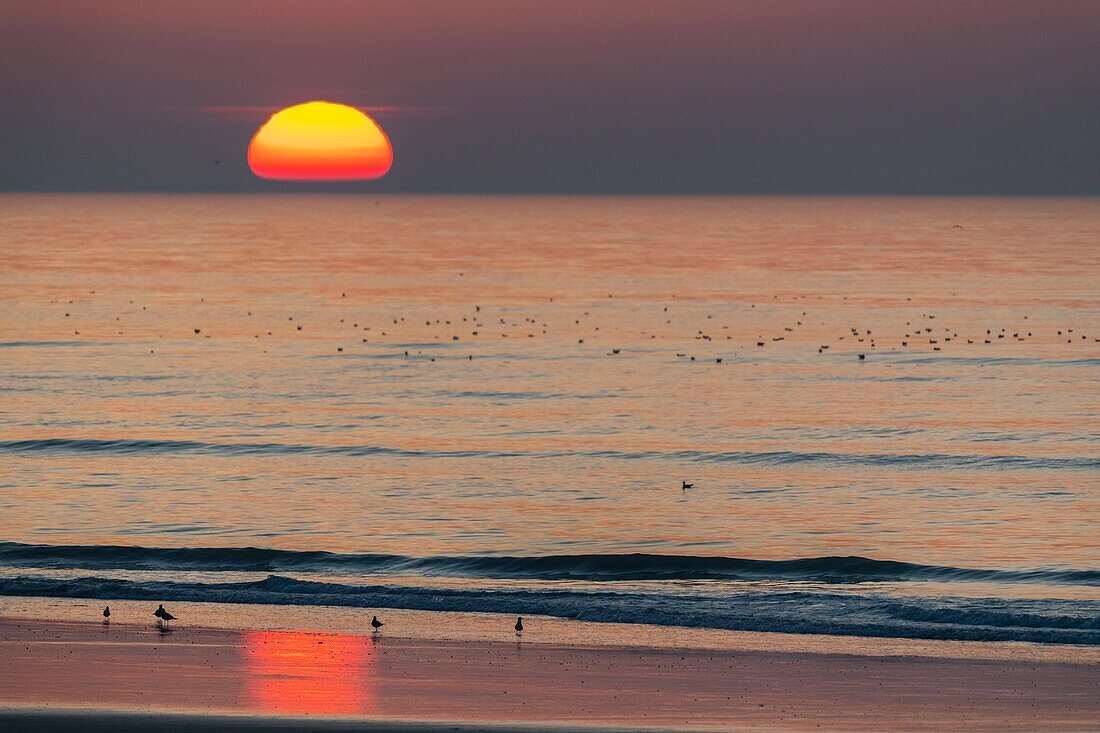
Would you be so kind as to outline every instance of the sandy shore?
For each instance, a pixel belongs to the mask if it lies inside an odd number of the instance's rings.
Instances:
[[[308,717],[321,730],[349,730],[362,721],[365,730],[389,730],[397,720],[408,730],[443,730],[430,724],[494,727],[608,726],[636,728],[751,730],[1091,730],[1100,723],[1100,664],[800,653],[746,652],[554,645],[545,643],[444,641],[288,631],[179,628],[166,635],[149,626],[0,620],[0,729],[9,730],[224,730],[295,729]]]

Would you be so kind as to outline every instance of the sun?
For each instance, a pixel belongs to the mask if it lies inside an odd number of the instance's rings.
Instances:
[[[341,181],[376,179],[385,175],[392,167],[393,153],[389,139],[378,124],[362,111],[354,107],[325,101],[311,101],[282,109],[271,116],[254,134],[248,148],[248,164],[254,174],[265,179],[306,181]]]

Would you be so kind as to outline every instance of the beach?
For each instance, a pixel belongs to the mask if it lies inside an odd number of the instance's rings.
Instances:
[[[1100,733],[1100,151],[1094,129],[1100,108],[1100,2],[651,0],[162,2],[5,2],[0,164],[0,733],[345,733],[716,733]]]
[[[410,730],[442,730],[440,724],[508,730],[532,727],[549,730],[573,726],[684,730],[1091,730],[1100,718],[1100,665],[1094,663],[782,652],[573,645],[526,641],[455,641],[286,630],[220,629],[186,626],[162,632],[151,625],[32,621],[0,619],[0,723],[6,729],[61,730],[77,723],[83,730],[219,730],[294,729],[344,730],[363,723],[365,730],[381,730],[398,721]]]

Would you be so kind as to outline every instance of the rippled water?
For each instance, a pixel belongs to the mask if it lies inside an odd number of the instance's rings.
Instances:
[[[304,196],[0,196],[0,538],[17,547],[0,560],[0,593],[208,599],[338,603],[381,583],[397,607],[422,608],[418,588],[441,592],[445,607],[592,617],[593,596],[641,583],[621,605],[598,601],[616,621],[633,609],[704,627],[818,631],[857,615],[854,633],[1097,643],[1100,497],[1100,202],[1094,199],[966,199],[359,197]],[[222,589],[206,574],[176,588],[128,562],[91,565],[68,545],[161,548],[262,548],[481,562],[488,556],[594,555],[598,566],[619,568],[622,553],[647,553],[641,577],[553,577],[452,567],[306,568],[235,566],[201,572],[252,572]],[[806,576],[711,577],[664,555],[766,560],[814,559],[822,567]],[[936,576],[838,575],[830,556],[855,556],[948,570]],[[671,561],[679,575],[646,576]]]

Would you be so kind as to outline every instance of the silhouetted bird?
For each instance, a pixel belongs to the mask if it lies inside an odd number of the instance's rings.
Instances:
[[[517,617],[517,621],[515,625],[516,634],[517,636],[522,635],[523,629],[522,617]]]
[[[860,353],[859,355],[858,353],[858,360],[865,360],[865,354]]]
[[[385,624],[377,619],[377,615],[372,617],[371,625],[374,631],[378,631]]]
[[[687,483],[686,481],[682,481],[682,490],[690,489],[694,487],[694,483]]]
[[[102,614],[104,618],[104,624],[109,623],[109,619],[111,612],[108,605],[103,610]]]
[[[164,623],[175,618],[167,612],[162,604],[160,604],[154,614],[158,619],[158,626],[163,627]]]
[[[177,619],[167,611],[162,611],[161,617],[165,623],[166,627],[171,620]]]

